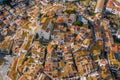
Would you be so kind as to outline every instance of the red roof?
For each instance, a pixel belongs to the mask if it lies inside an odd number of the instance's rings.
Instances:
[[[120,45],[114,44],[112,46],[112,50],[114,51],[118,51],[120,47]]]
[[[114,10],[120,11],[120,2],[119,2],[116,0],[109,0],[106,7],[107,8],[116,9]]]

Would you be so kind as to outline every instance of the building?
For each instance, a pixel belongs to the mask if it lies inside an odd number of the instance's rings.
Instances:
[[[116,36],[119,40],[120,38],[120,29],[119,29],[116,34]]]
[[[20,53],[23,52],[27,52],[31,47],[32,42],[34,38],[34,34],[28,34],[26,38],[25,38],[23,43],[20,49]]]
[[[76,15],[74,14],[70,14],[68,21],[68,22],[71,21],[69,22],[74,23],[76,20]]]
[[[97,4],[95,9],[95,13],[99,12],[103,12],[102,11],[104,7],[105,0],[97,0]]]
[[[115,44],[113,44],[112,47],[112,51],[116,53],[118,53],[119,47],[119,45]]]
[[[106,6],[106,12],[112,13],[120,16],[120,0],[108,0],[108,2]]]
[[[13,45],[13,41],[10,36],[7,36],[3,42],[1,43],[0,44],[0,52],[4,54],[9,54]]]

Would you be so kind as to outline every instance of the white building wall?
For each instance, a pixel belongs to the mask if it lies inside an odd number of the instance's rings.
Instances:
[[[95,11],[95,13],[100,12],[102,12],[102,9],[98,8],[96,8]]]

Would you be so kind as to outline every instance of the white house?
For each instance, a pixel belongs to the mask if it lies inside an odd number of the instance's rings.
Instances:
[[[120,29],[119,29],[116,34],[116,36],[119,40],[120,38]]]

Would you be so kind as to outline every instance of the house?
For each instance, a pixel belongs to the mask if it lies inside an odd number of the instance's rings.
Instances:
[[[99,12],[103,12],[102,11],[104,7],[105,0],[97,0],[97,4],[95,9],[95,13]]]
[[[57,7],[59,8],[55,11],[56,15],[61,15],[63,11],[63,8],[61,7]]]
[[[119,29],[116,34],[116,36],[119,40],[120,38],[120,29]]]
[[[23,52],[27,52],[31,47],[32,42],[34,38],[34,34],[28,34],[26,38],[25,38],[23,43],[20,49],[20,53]]]
[[[112,51],[117,52],[118,52],[119,48],[120,47],[116,44],[113,44],[112,47]]]
[[[1,44],[0,42],[0,47],[1,53],[9,54],[11,49],[13,45],[12,46],[13,42],[13,41],[10,36],[5,37],[5,39]]]
[[[59,23],[68,23],[68,20],[67,15],[60,15],[59,17],[58,15],[56,22]]]
[[[90,43],[90,39],[85,39],[83,42],[82,46],[86,48],[88,48]]]
[[[68,21],[68,23],[70,19],[71,23],[74,23],[76,20],[76,15],[74,14],[70,14]]]
[[[42,1],[39,2],[44,6],[48,5],[47,4],[46,2]]]
[[[106,59],[103,59],[99,60],[98,64],[101,66],[105,66],[109,63],[108,62]]]
[[[112,13],[120,16],[120,6],[119,8],[120,4],[120,0],[108,0],[108,2],[106,6],[106,12]]]
[[[39,57],[39,61],[40,63],[44,61],[44,56],[45,58],[44,51],[44,50],[42,46],[40,46],[39,41],[34,41],[32,45],[31,51],[32,55],[31,55],[33,59],[34,57],[36,60],[37,62]]]
[[[10,65],[10,71],[8,71],[7,76],[13,80],[15,80],[18,75],[17,69],[16,69],[18,58],[19,57],[14,57],[12,63]],[[16,74],[13,73],[17,72],[16,73]],[[13,75],[14,75],[14,76],[13,77]]]
[[[13,36],[14,42],[12,47],[12,51],[15,55],[15,53],[19,53],[19,51],[23,43],[26,36],[27,36],[27,32],[22,30],[17,30],[17,33]]]

